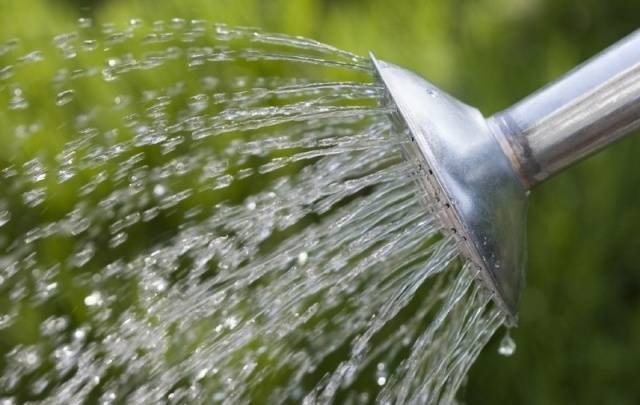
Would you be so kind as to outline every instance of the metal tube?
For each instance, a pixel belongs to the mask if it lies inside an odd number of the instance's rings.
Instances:
[[[526,187],[530,188],[577,161],[619,139],[640,126],[640,29],[571,71],[557,81],[550,84],[505,110],[496,114],[488,120],[496,137],[522,179]]]

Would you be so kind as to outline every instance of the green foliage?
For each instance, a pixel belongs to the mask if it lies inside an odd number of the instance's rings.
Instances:
[[[625,0],[471,0],[391,1],[285,0],[196,0],[192,1],[122,0],[50,0],[3,1],[0,14],[0,39],[19,37],[34,48],[47,48],[55,34],[72,30],[79,16],[92,16],[98,23],[127,21],[135,17],[150,21],[175,17],[194,18],[261,27],[266,30],[308,36],[363,55],[372,50],[379,57],[415,70],[462,99],[490,114],[510,104],[640,26],[640,2]],[[529,221],[529,269],[518,329],[512,333],[519,347],[513,357],[503,358],[496,354],[498,335],[479,359],[460,398],[470,404],[528,404],[603,403],[632,404],[640,402],[640,389],[636,385],[640,364],[640,208],[639,163],[640,137],[628,139],[546,183],[533,193]],[[2,162],[17,154],[30,155],[39,148],[58,148],[66,141],[64,131],[49,133],[35,144],[19,145],[0,130]],[[27,342],[33,340],[43,316],[28,307],[20,317],[21,335],[10,338]],[[94,101],[115,95],[94,86],[81,96]],[[34,78],[56,69],[56,58],[48,57],[46,63],[30,74]],[[66,305],[77,308],[83,292],[70,293]],[[60,189],[56,202],[67,207],[72,197]],[[42,106],[43,116],[59,114],[54,106]],[[53,256],[69,246],[47,246]],[[39,92],[37,80],[33,82],[32,91]],[[162,80],[151,75],[143,80]]]

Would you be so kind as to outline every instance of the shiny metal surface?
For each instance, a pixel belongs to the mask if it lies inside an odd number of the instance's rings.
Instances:
[[[461,102],[410,71],[371,57],[380,79],[387,88],[391,103],[397,107],[396,120],[411,131],[413,142],[405,148],[409,158],[418,160],[424,167],[419,182],[447,232],[454,235],[461,253],[478,267],[486,285],[494,292],[494,300],[510,317],[510,322],[515,324],[526,263],[526,224],[528,189],[571,164],[615,141],[640,126],[640,30],[619,42],[558,80],[509,108],[486,120],[478,110]]]
[[[436,213],[448,232],[454,235],[461,252],[479,268],[486,285],[494,291],[496,301],[511,317],[511,322],[515,322],[526,258],[526,216],[527,194],[525,189],[480,112],[450,96],[416,74],[391,64],[377,60],[372,56],[376,69],[398,110],[396,118],[406,124],[413,136],[413,141],[407,149],[409,155],[420,160],[424,165],[424,174],[421,178],[420,184],[426,192],[431,202],[436,204]]]
[[[599,150],[640,126],[640,29],[618,42],[590,60],[574,69],[563,77],[490,118],[491,125],[495,127],[496,135],[503,138],[502,142],[527,186],[532,187],[577,161]]]

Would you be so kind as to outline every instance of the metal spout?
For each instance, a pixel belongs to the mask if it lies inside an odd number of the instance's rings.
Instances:
[[[640,29],[616,43],[585,63],[577,67],[560,79],[543,88],[507,109],[492,116],[490,120],[507,153],[511,156],[514,166],[528,187],[532,187],[581,159],[603,148],[640,127]]]
[[[461,253],[478,267],[480,275],[494,294],[494,300],[509,316],[510,324],[516,322],[526,263],[526,223],[528,190],[545,179],[640,127],[640,31],[637,31],[570,72],[560,79],[505,110],[485,119],[478,110],[461,102],[419,76],[407,70],[371,57],[380,79],[387,88],[390,100],[396,107],[395,119],[410,130],[413,142],[405,148],[410,159],[417,159],[423,166],[424,174],[418,182],[435,207],[435,211],[446,231],[454,236]]]

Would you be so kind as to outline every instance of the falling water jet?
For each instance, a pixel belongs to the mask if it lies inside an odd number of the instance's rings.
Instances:
[[[422,174],[419,163],[402,158],[402,146],[409,141],[405,129],[394,128],[388,117],[394,109],[380,102],[386,89],[374,79],[371,61],[311,40],[238,28],[184,20],[105,27],[107,33],[93,38],[87,30],[55,37],[55,48],[43,50],[37,60],[23,63],[33,51],[16,45],[4,56],[2,102],[6,102],[6,131],[16,135],[1,156],[5,165],[0,181],[8,194],[2,197],[0,296],[12,303],[0,322],[1,336],[17,336],[19,330],[38,330],[35,340],[11,340],[0,373],[0,390],[13,401],[165,402],[370,402],[396,398],[421,399],[428,381],[429,398],[452,397],[476,354],[504,318],[470,270],[460,262],[452,238],[444,237],[414,181]],[[51,63],[51,91],[33,88],[26,71],[40,63]],[[266,75],[259,78],[247,72],[246,64],[254,64],[269,73],[286,67],[288,76]],[[346,81],[332,78],[337,68],[350,77]],[[34,151],[23,144],[49,145]]]

